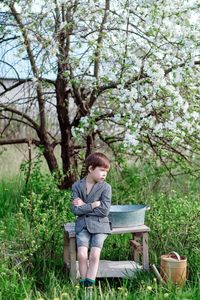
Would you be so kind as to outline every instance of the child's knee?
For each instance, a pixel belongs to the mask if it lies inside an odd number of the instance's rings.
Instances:
[[[90,260],[91,262],[95,262],[99,260],[100,256],[101,249],[98,248],[96,249],[93,248],[93,249],[90,254]]]
[[[86,249],[78,249],[78,258],[83,260],[88,258],[88,250]]]

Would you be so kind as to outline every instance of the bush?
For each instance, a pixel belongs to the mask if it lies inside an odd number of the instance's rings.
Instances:
[[[5,245],[6,253],[4,253],[4,261],[8,266],[17,270],[25,270],[38,278],[41,284],[46,275],[46,273],[57,268],[62,272],[63,260],[63,255],[62,251],[63,247],[63,224],[71,221],[74,217],[71,211],[71,194],[70,190],[60,190],[58,187],[58,182],[55,177],[48,174],[42,174],[40,170],[40,164],[38,161],[33,165],[28,184],[24,188],[18,202],[15,212],[13,212],[8,225],[6,218],[2,221],[1,226],[2,232],[7,233],[9,226],[13,231],[10,241],[4,241]],[[23,169],[26,177],[26,166],[24,166]]]

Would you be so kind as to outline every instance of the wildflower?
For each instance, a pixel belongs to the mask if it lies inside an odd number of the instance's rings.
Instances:
[[[76,285],[75,288],[79,289],[79,285]]]
[[[164,298],[167,298],[169,295],[169,293],[165,293],[164,296]]]
[[[147,290],[152,291],[152,287],[151,286],[147,286]]]
[[[67,297],[68,295],[68,293],[63,293],[62,292],[61,297]]]
[[[118,290],[123,290],[123,288],[122,287],[118,287]]]

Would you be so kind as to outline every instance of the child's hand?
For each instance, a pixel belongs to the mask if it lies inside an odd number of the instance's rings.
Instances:
[[[100,206],[101,202],[100,204],[100,201],[95,201],[92,203],[92,207],[93,209]]]
[[[85,204],[85,202],[82,202],[84,201],[80,198],[75,198],[73,201],[73,205],[76,206],[80,206]]]

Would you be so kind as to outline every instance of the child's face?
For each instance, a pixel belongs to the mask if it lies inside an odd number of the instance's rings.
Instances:
[[[109,170],[108,168],[102,167],[96,167],[94,170],[91,165],[89,168],[89,173],[91,177],[94,181],[99,182],[104,181],[106,177]]]

